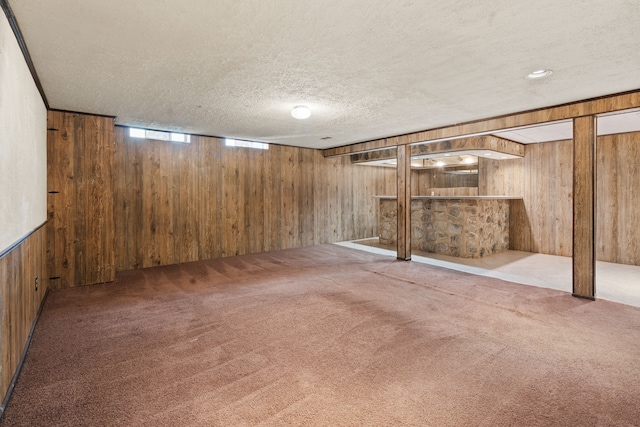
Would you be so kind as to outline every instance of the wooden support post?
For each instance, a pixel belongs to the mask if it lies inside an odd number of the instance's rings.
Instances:
[[[400,260],[411,260],[411,164],[410,147],[406,145],[399,145],[397,148],[397,240],[397,258]]]
[[[575,117],[573,123],[573,296],[590,299],[595,299],[595,266],[596,194],[596,140],[597,136],[595,116]]]

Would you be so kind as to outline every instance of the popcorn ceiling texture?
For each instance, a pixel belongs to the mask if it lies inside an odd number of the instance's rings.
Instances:
[[[420,199],[411,201],[411,248],[427,252],[466,258],[479,258],[509,249],[509,200],[475,199]],[[397,203],[395,199],[380,199],[379,232],[380,243],[387,245],[395,245],[397,241]]]
[[[116,116],[118,124],[317,148],[325,148],[569,102],[640,88],[640,40],[635,29],[640,19],[640,8],[636,0],[561,2],[554,0],[531,2],[496,1],[488,2],[458,1],[454,2],[377,0],[270,1],[86,0],[19,0],[10,1],[52,108]],[[301,103],[313,109],[311,118],[302,122],[291,118],[290,109]],[[523,77],[534,69],[553,68],[552,77],[536,82]]]

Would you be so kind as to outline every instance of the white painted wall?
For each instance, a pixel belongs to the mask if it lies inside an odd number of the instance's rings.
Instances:
[[[0,12],[0,254],[43,223],[47,218],[46,157],[46,108],[33,80],[12,30],[4,13]]]

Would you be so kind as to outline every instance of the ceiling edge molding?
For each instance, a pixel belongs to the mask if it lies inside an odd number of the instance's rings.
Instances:
[[[12,29],[30,72],[36,86],[48,111],[49,108],[49,104],[45,93],[39,78],[25,42],[15,16],[7,0],[0,0],[0,4]]]

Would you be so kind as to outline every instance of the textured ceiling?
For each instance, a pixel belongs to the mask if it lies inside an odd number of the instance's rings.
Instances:
[[[306,1],[114,0],[9,0],[52,108],[112,115],[118,124],[317,148],[331,147],[601,96],[640,88],[640,0],[511,1],[339,0]],[[289,110],[300,103],[312,108],[312,118],[301,122],[290,117]],[[524,75],[539,68],[552,68],[553,76],[542,80],[526,80]]]

